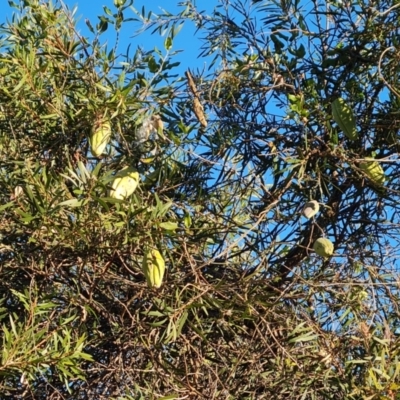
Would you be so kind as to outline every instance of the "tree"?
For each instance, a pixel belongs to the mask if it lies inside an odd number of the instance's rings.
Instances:
[[[389,399],[396,399],[399,386],[398,365],[399,283],[398,262],[399,168],[398,6],[389,2],[323,2],[221,1],[209,16],[199,10],[192,1],[184,2],[181,14],[150,15],[144,10],[132,14],[131,3],[117,0],[113,11],[107,8],[97,24],[87,22],[93,37],[85,38],[76,30],[74,16],[61,2],[25,0],[17,4],[14,19],[2,27],[0,67],[1,237],[1,323],[2,350],[0,391],[4,399]],[[119,54],[116,43],[111,49],[103,41],[104,33],[135,21],[141,21],[147,29],[166,34],[164,50],[139,49]],[[172,45],[182,23],[194,23],[204,43],[198,54],[211,60],[209,71],[178,72]],[[117,191],[124,177],[131,179],[131,193]],[[314,243],[322,237],[334,245],[332,256],[322,240],[323,252]],[[149,277],[149,267],[161,268],[165,261],[166,274]],[[300,215],[305,204],[311,202],[308,217]]]

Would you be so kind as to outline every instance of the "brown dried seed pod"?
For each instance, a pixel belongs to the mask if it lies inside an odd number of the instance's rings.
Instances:
[[[188,84],[190,89],[192,93],[195,97],[199,97],[196,86],[194,82],[193,78],[189,70],[185,72],[188,80]]]
[[[152,124],[154,128],[157,132],[161,131],[162,132],[164,128],[164,125],[162,120],[160,116],[158,115],[153,115],[152,118]]]
[[[196,116],[200,123],[203,127],[207,127],[207,121],[206,121],[203,109],[203,107],[198,98],[194,98],[193,105],[193,110]]]

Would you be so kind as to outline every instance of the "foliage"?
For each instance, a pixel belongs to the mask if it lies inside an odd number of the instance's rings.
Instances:
[[[182,13],[157,15],[134,9],[130,1],[115,0],[113,11],[106,7],[97,24],[86,21],[91,37],[79,35],[73,13],[58,1],[21,0],[11,21],[1,26],[0,61],[0,137],[1,253],[0,311],[2,348],[0,392],[4,399],[395,399],[400,386],[399,367],[399,185],[399,79],[398,54],[399,6],[388,1],[328,2],[221,0],[210,14],[200,11],[191,0],[182,3]],[[209,70],[179,73],[174,40],[183,23],[193,23],[204,43],[198,53],[209,62]],[[122,25],[134,23],[165,36],[164,49],[117,50]],[[126,166],[135,171],[134,188],[128,196],[111,196],[112,185]],[[149,288],[142,268],[147,254],[157,254],[167,268]],[[333,256],[322,258],[313,251],[314,242],[322,236],[334,243]],[[304,205],[312,200],[320,204],[316,214],[307,220],[301,216]],[[104,35],[114,28],[116,42],[110,49]],[[90,152],[93,139],[103,145],[101,151]],[[93,134],[106,129],[107,144]],[[344,106],[331,109],[339,97]]]

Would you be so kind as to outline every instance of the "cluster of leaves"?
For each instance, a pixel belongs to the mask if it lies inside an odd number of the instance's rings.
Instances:
[[[326,2],[221,1],[210,15],[196,9],[194,2],[185,1],[180,15],[156,15],[135,11],[130,1],[114,0],[114,11],[106,7],[96,26],[87,22],[91,37],[86,39],[76,31],[74,16],[61,1],[21,0],[12,20],[1,27],[0,58],[0,266],[3,279],[0,284],[2,350],[0,389],[3,399],[179,399],[297,399],[394,399],[400,386],[397,329],[399,321],[398,237],[399,137],[398,52],[399,8],[386,1]],[[209,71],[177,75],[173,41],[183,23],[194,23],[204,43],[199,52],[211,62]],[[134,21],[167,36],[163,51],[140,49],[120,55],[117,45],[121,25]],[[141,267],[145,252],[158,248],[169,267],[161,289],[148,289]],[[109,191],[114,175],[128,164],[138,170],[141,180],[133,196],[124,200],[111,199]],[[332,120],[332,103],[340,96],[352,108],[357,124],[357,136],[351,141]],[[109,119],[113,137],[102,158],[91,155],[88,139],[97,120]],[[137,131],[151,115],[161,115],[165,129],[137,145]],[[368,157],[375,157],[384,170],[385,183],[374,182],[359,165]],[[311,252],[315,239],[328,236],[336,247],[332,259],[323,259]],[[320,213],[307,223],[299,218],[302,205],[313,198],[321,204]],[[103,42],[104,34],[114,27],[117,43],[110,49]]]

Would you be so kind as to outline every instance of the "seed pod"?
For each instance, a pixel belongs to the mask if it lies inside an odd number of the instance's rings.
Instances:
[[[146,278],[147,283],[150,288],[159,288],[162,284],[163,279],[165,271],[165,262],[162,256],[158,250],[151,250],[146,253],[143,260],[142,269],[144,274]]]
[[[359,167],[365,172],[369,179],[375,183],[380,185],[384,184],[385,180],[385,174],[383,169],[379,163],[372,158],[371,157],[367,157],[364,159],[369,161],[364,161],[360,163]]]
[[[334,252],[334,246],[332,242],[328,239],[324,238],[318,238],[314,243],[313,248],[315,252],[319,255],[323,257],[327,257],[331,256]]]
[[[15,187],[13,192],[11,196],[10,195],[10,200],[14,200],[21,196],[23,194],[23,190],[22,186],[19,185]]]
[[[196,96],[193,101],[193,110],[198,120],[203,127],[207,127],[207,120],[206,120],[203,107],[200,101]]]
[[[113,182],[111,191],[110,192],[110,197],[117,199],[123,200],[133,194],[137,187],[139,182],[139,174],[134,168],[130,167],[124,167],[121,171],[117,173]]]
[[[134,144],[139,145],[149,140],[151,134],[154,133],[162,135],[164,127],[163,121],[159,115],[153,115],[152,117],[148,117],[143,120],[141,127],[137,129],[136,134],[136,140]]]
[[[311,201],[306,203],[303,209],[302,213],[305,217],[309,219],[318,213],[319,209],[319,204],[317,201],[313,200]]]
[[[90,144],[91,148],[91,153],[96,157],[100,157],[108,144],[111,137],[111,125],[109,121],[100,121],[94,125],[91,135],[89,139]]]
[[[158,115],[153,115],[151,119],[153,127],[156,132],[163,132],[164,125],[162,120],[160,116]]]
[[[332,115],[334,120],[349,140],[357,140],[358,136],[355,117],[351,109],[345,102],[343,98],[337,98],[332,104]]]
[[[153,124],[150,118],[146,118],[143,122],[141,127],[137,129],[136,134],[136,139],[135,144],[138,145],[145,142],[149,139],[151,132],[154,129]]]

